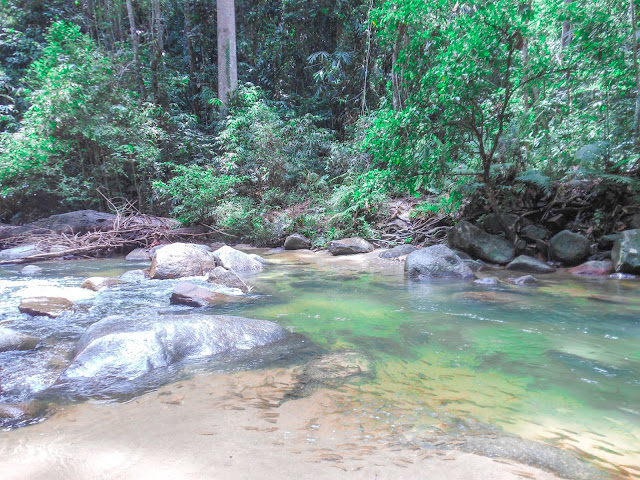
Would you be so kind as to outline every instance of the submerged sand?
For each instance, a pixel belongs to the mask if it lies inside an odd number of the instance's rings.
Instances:
[[[368,414],[351,407],[348,392],[322,389],[307,398],[279,403],[295,381],[291,371],[283,368],[226,374],[203,374],[195,378],[169,385],[124,404],[110,403],[87,403],[66,407],[42,423],[0,434],[0,477],[6,480],[21,479],[71,480],[82,479],[336,479],[418,479],[441,480],[472,479],[515,480],[530,479],[549,480],[558,478],[552,474],[504,459],[493,459],[451,450],[426,449],[413,445],[396,432],[391,424],[375,420]]]

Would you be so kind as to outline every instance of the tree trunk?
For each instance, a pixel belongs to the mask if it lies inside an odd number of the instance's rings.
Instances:
[[[218,96],[222,103],[226,105],[231,95],[237,87],[237,71],[236,38],[235,9],[234,0],[218,0],[217,7],[218,77]]]
[[[403,108],[402,81],[402,74],[397,72],[399,53],[402,45],[405,41],[406,33],[406,26],[401,23],[398,37],[394,45],[392,56],[392,70],[391,74],[392,86],[392,97],[394,110],[400,110]]]
[[[635,0],[630,0],[630,8],[632,28],[633,56],[633,64],[635,76],[636,92],[636,97],[634,119],[634,144],[636,148],[640,147],[640,73],[638,65],[638,46],[637,17],[636,13]]]
[[[199,102],[198,95],[200,92],[200,85],[196,77],[196,59],[192,40],[190,10],[190,2],[187,0],[184,6],[184,33],[186,48],[187,58],[189,65],[189,82],[188,87],[189,101],[192,107],[193,113],[197,116],[199,116]]]
[[[141,72],[141,65],[139,55],[138,36],[135,21],[132,3],[132,0],[126,0],[126,4],[129,23],[134,61],[134,65],[136,80],[138,84],[138,88],[143,99],[146,97],[146,93]]]
[[[152,0],[152,40],[153,52],[151,64],[152,89],[154,97],[154,102],[162,107],[166,111],[169,107],[168,99],[164,90],[160,87],[159,76],[159,69],[162,63],[162,57],[164,52],[163,35],[164,35],[162,14],[160,4],[160,0]]]

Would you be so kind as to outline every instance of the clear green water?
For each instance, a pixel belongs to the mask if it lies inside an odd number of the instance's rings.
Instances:
[[[558,274],[543,277],[538,287],[484,286],[471,283],[410,281],[404,278],[401,264],[390,262],[385,266],[365,266],[350,260],[339,261],[317,254],[280,254],[267,256],[273,263],[263,273],[246,278],[259,296],[249,302],[230,305],[223,312],[273,320],[295,332],[301,333],[329,349],[352,348],[367,352],[376,362],[376,379],[358,384],[354,391],[354,400],[380,412],[376,420],[399,427],[405,435],[478,428],[487,426],[569,449],[622,476],[640,477],[640,281],[578,279]],[[63,367],[51,359],[70,348],[87,325],[107,314],[153,308],[169,310],[168,297],[174,283],[153,281],[133,287],[118,287],[79,299],[86,311],[36,329],[40,335],[48,336],[50,348],[40,351],[40,364],[25,353],[0,358],[15,393],[20,386],[17,370],[11,371],[11,362],[53,365],[48,373],[34,373],[28,386],[33,392],[51,382]],[[96,261],[49,264],[47,274],[34,282],[53,283],[62,288],[77,287],[86,276],[118,274],[134,267],[121,261]],[[19,292],[31,283],[7,269],[0,272],[0,286],[8,297],[0,305],[0,323],[24,329],[32,324],[14,311]]]

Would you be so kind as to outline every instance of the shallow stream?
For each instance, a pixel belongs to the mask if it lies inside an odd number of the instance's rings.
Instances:
[[[538,286],[517,287],[505,284],[489,286],[463,282],[407,281],[400,262],[370,262],[311,253],[264,254],[272,263],[262,273],[245,278],[255,289],[250,300],[201,311],[272,320],[309,339],[318,351],[348,348],[366,352],[375,362],[375,378],[361,381],[348,390],[354,411],[367,411],[370,420],[412,442],[433,435],[461,435],[480,432],[504,432],[567,449],[620,478],[640,478],[640,280],[578,279],[565,274],[541,275]],[[0,403],[18,403],[49,387],[68,364],[77,339],[91,323],[112,314],[154,315],[158,312],[188,312],[190,308],[169,306],[169,297],[176,281],[147,281],[113,287],[96,293],[79,287],[88,276],[115,276],[143,265],[119,259],[43,263],[44,274],[34,277],[22,277],[19,266],[0,268],[0,324],[44,339],[34,351],[0,353]],[[75,311],[55,319],[31,318],[16,310],[21,297],[58,294],[76,302]],[[220,369],[220,363],[200,368]],[[505,271],[489,274],[506,277]]]

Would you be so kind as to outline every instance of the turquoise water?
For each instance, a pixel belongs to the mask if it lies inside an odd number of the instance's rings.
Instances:
[[[492,428],[565,448],[624,478],[640,475],[640,281],[578,279],[560,274],[540,277],[542,281],[537,287],[483,286],[465,282],[427,282],[405,280],[401,264],[393,262],[374,266],[350,260],[339,261],[322,255],[281,253],[267,256],[273,263],[263,273],[247,277],[256,294],[248,301],[205,311],[273,320],[293,331],[302,334],[326,349],[352,348],[366,352],[375,360],[376,378],[351,386],[354,405],[363,405],[380,413],[370,421],[390,425],[408,438],[433,433]],[[108,314],[155,310],[182,312],[186,307],[170,307],[167,302],[175,281],[149,281],[94,293],[76,289],[86,276],[113,276],[138,266],[116,259],[43,264],[45,275],[28,280],[16,274],[18,268],[0,270],[0,324],[45,337],[44,345],[34,352],[0,353],[0,401],[17,402],[50,385],[67,363],[76,340],[88,325]],[[53,288],[71,290],[79,307],[75,313],[53,320],[30,319],[16,312],[20,296]]]

